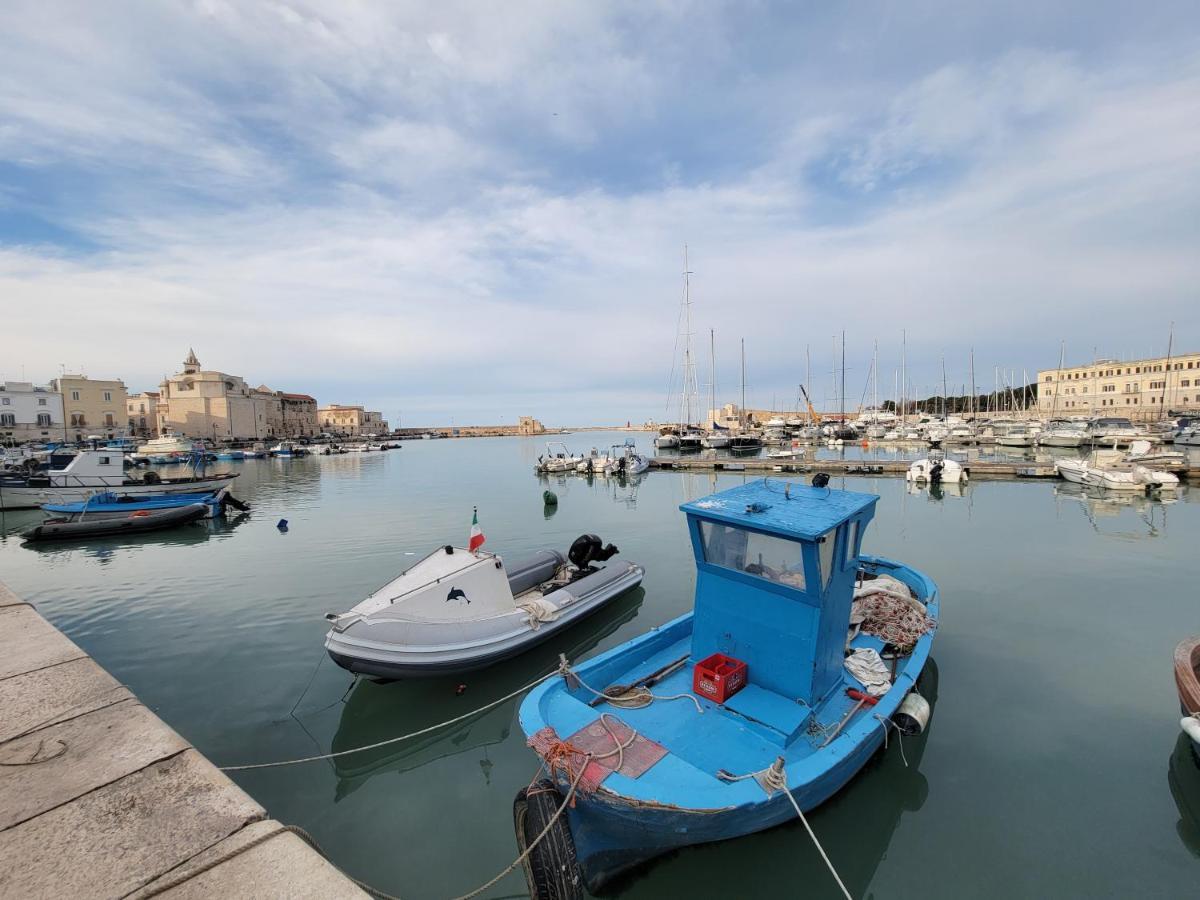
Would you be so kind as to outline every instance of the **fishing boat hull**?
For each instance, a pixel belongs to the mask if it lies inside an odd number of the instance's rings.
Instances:
[[[132,513],[122,518],[107,518],[75,520],[49,520],[22,533],[23,539],[28,542],[59,540],[74,540],[144,533],[179,526],[206,517],[208,509],[204,503],[196,503],[185,507],[155,511],[143,511]]]
[[[684,755],[677,756],[671,737],[663,738],[667,753],[646,772],[659,774],[653,786],[615,773],[593,790],[577,791],[566,815],[580,873],[589,892],[598,893],[618,877],[660,855],[687,846],[729,839],[771,828],[795,818],[795,808],[781,791],[770,796],[751,779],[732,783],[713,777],[720,768],[740,772],[768,766],[776,754],[787,758],[788,788],[802,811],[819,806],[848,784],[885,742],[878,718],[891,719],[928,664],[934,631],[919,637],[910,655],[899,664],[891,689],[881,696],[869,714],[861,714],[813,752],[803,735],[779,748],[755,735],[769,730],[748,720],[726,721],[728,714],[721,706],[692,693],[705,710],[688,732],[712,728],[707,741],[675,731]],[[647,668],[690,651],[695,613],[688,614],[573,668],[580,680],[595,689],[615,681],[627,684],[639,661]],[[540,734],[550,732],[564,738],[593,721],[596,711],[582,693],[577,700],[565,679],[555,678],[536,687],[520,705],[520,724],[536,750]],[[936,622],[940,607],[937,588],[925,574],[899,563],[875,557],[862,557],[864,569],[894,577],[911,588]],[[651,740],[655,716],[652,705],[638,709],[609,709]],[[665,696],[675,695],[691,683],[690,664],[652,690]],[[574,779],[569,766],[550,766],[557,790],[565,797]],[[674,701],[687,710],[687,699]]]
[[[229,485],[238,474],[226,473],[209,477],[154,480],[150,482],[134,481],[112,484],[97,483],[84,486],[49,485],[17,486],[0,485],[0,510],[33,509],[50,503],[63,504],[84,502],[97,491],[109,491],[119,496],[137,497],[167,493],[204,493],[216,491]]]
[[[79,520],[128,518],[133,512],[156,511],[179,508],[195,504],[202,504],[207,508],[206,517],[213,518],[223,515],[226,503],[234,504],[241,509],[249,508],[230,497],[228,487],[218,491],[209,493],[164,494],[151,496],[142,499],[130,497],[121,498],[111,494],[98,495],[80,503],[64,504],[55,503],[43,505],[42,510],[52,516]]]
[[[1181,711],[1190,715],[1200,714],[1200,636],[1196,636],[1181,642],[1176,648],[1174,654],[1174,671]]]

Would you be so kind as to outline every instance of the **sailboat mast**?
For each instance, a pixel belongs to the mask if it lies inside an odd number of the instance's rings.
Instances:
[[[1065,361],[1065,340],[1060,342],[1060,361],[1058,369],[1055,376],[1055,384],[1051,408],[1051,418],[1054,418],[1056,413],[1058,400],[1061,389],[1062,371]]]
[[[947,418],[948,406],[948,389],[946,375],[944,355],[943,354],[941,361],[943,380],[942,414],[943,419]]]
[[[711,404],[709,416],[712,421],[709,426],[711,427],[716,425],[715,417],[717,409],[715,405],[715,333],[713,329],[710,329],[710,354],[711,376]]]
[[[878,393],[878,340],[875,338],[874,345],[872,368],[873,380],[873,396],[874,418],[876,424],[878,424],[879,418]]]
[[[741,340],[741,404],[739,408],[739,429],[744,428],[745,402],[745,360],[744,337]]]
[[[971,415],[973,423],[977,415],[977,392],[975,378],[973,347],[970,350],[970,367],[971,389]]]
[[[843,329],[841,336],[841,383],[840,387],[841,403],[840,407],[841,411],[841,427],[845,427],[846,420],[845,407],[845,333]]]
[[[684,425],[690,425],[692,421],[692,410],[693,396],[696,391],[694,362],[692,358],[692,345],[690,287],[690,272],[688,266],[688,253],[686,243],[684,249],[684,280],[685,284],[684,303],[685,350],[684,355],[684,406],[685,418]]]
[[[906,400],[907,384],[906,380],[907,376],[906,369],[906,330],[902,330],[902,348],[901,371],[900,390],[901,412],[901,421],[902,425],[906,425],[907,404]]]
[[[811,366],[810,345],[806,343],[806,385],[812,388],[811,373]],[[806,419],[806,424],[812,426],[811,402],[807,402],[805,411]]]
[[[1171,360],[1173,345],[1173,320],[1170,326],[1167,357],[1166,358],[1165,375],[1160,403],[1159,418],[1161,422],[1166,416],[1165,402],[1167,395],[1167,388],[1171,375]]]

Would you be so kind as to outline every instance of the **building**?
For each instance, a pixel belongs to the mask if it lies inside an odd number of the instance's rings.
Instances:
[[[382,413],[374,411],[366,411],[363,406],[331,404],[318,408],[318,417],[322,431],[336,435],[357,436],[388,433],[388,423],[382,419]]]
[[[1141,419],[1156,419],[1171,411],[1200,411],[1200,352],[1155,358],[1126,361],[1103,359],[1086,365],[1038,371],[1038,409],[1042,415],[1110,415]]]
[[[159,392],[146,391],[128,397],[126,405],[129,435],[148,438],[157,436],[158,422],[158,408]]]
[[[314,436],[320,432],[317,401],[310,395],[279,392],[282,412],[282,434],[290,438]]]
[[[0,439],[8,444],[32,441],[45,441],[62,440],[64,436],[64,411],[62,395],[47,387],[39,387],[27,382],[6,382],[0,382]]]
[[[178,434],[193,438],[217,441],[270,439],[280,434],[282,423],[281,405],[278,396],[264,385],[256,389],[249,387],[241,377],[213,370],[204,370],[193,350],[188,353],[181,372],[161,382],[157,407],[158,427],[160,434]]]
[[[545,426],[538,420],[529,416],[520,416],[518,422],[517,433],[523,435],[537,435],[545,433]]]
[[[79,441],[93,435],[108,438],[119,436],[127,428],[127,388],[121,380],[94,380],[82,375],[65,375],[51,381],[51,388],[62,395],[66,423],[65,440]]]

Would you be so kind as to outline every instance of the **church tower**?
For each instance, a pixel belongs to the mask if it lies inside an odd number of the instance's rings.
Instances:
[[[199,372],[201,365],[195,354],[193,349],[189,347],[189,353],[183,364],[183,373],[193,375]]]

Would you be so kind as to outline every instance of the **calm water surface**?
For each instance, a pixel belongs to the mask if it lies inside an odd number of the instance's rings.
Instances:
[[[559,649],[580,660],[675,617],[690,607],[694,569],[679,503],[744,481],[743,477],[649,473],[634,485],[566,478],[549,482],[561,499],[557,512],[545,511],[532,466],[543,442],[511,438],[412,442],[391,453],[225,464],[240,473],[235,493],[254,507],[244,518],[120,542],[29,549],[15,537],[38,513],[0,517],[0,575],[219,765],[266,761],[359,746],[449,719],[507,693],[553,667]],[[925,737],[905,742],[907,769],[894,745],[809,819],[855,897],[1195,897],[1200,880],[1200,828],[1182,809],[1200,809],[1200,778],[1179,736],[1170,652],[1181,637],[1200,630],[1197,585],[1200,503],[1093,498],[1052,483],[982,482],[935,498],[896,479],[846,478],[836,484],[882,496],[865,548],[926,570],[943,590],[943,621],[933,650],[941,679],[933,721]],[[455,896],[484,882],[516,857],[510,802],[536,769],[517,724],[515,700],[464,724],[411,743],[296,767],[236,774],[238,782],[277,818],[309,829],[340,867],[385,891],[411,898]],[[596,532],[648,568],[643,588],[538,652],[479,674],[411,683],[359,684],[323,657],[324,612],[345,610],[436,545],[465,542],[475,504],[491,550],[513,552],[550,545],[564,549],[582,532]],[[663,859],[623,889],[629,898],[837,896],[802,828],[797,824]],[[565,438],[573,448],[624,441],[625,435],[586,434]],[[523,877],[515,872],[491,896],[524,893]]]

